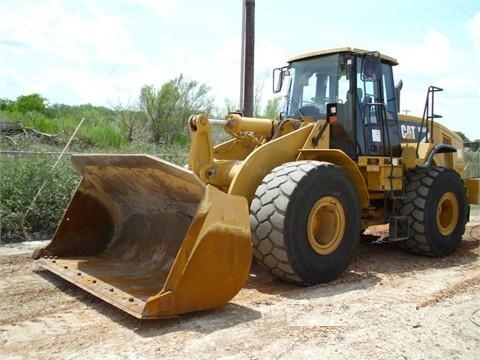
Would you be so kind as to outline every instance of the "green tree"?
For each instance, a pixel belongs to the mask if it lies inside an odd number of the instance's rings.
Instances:
[[[460,131],[455,131],[456,134],[462,138],[463,142],[467,142],[467,143],[471,141],[466,137],[464,133]]]
[[[57,118],[70,117],[79,119],[83,117],[90,118],[88,119],[99,118],[113,120],[115,117],[115,113],[116,109],[111,109],[101,106],[95,106],[90,104],[74,105],[57,104],[53,104],[48,106],[47,111],[49,116]]]
[[[238,103],[231,99],[227,98],[225,98],[224,101],[224,108],[222,111],[222,118],[227,114],[230,112],[235,112],[239,111],[239,107]]]
[[[5,98],[1,98],[3,99],[0,99],[0,111],[13,111],[13,110],[15,103],[14,101]]]
[[[264,77],[255,81],[254,95],[253,104],[253,116],[258,117],[262,117],[261,112],[262,95],[266,79],[265,75]]]
[[[134,140],[139,138],[143,138],[143,134],[146,127],[146,119],[145,112],[141,111],[138,102],[133,104],[123,105],[119,105],[115,107],[115,116],[122,130],[123,131],[128,142],[132,142]]]
[[[480,147],[480,139],[479,139],[472,141],[468,138],[460,131],[455,131],[456,134],[461,137],[464,143],[464,146],[470,151],[477,152]]]
[[[47,110],[46,102],[47,104],[47,99],[36,93],[28,95],[24,95],[17,97],[14,105],[14,109],[20,113],[35,112],[46,114],[46,108]]]
[[[471,150],[472,151],[477,152],[475,151],[479,151],[480,147],[480,139],[477,139],[475,140],[469,144],[469,146]]]
[[[187,120],[190,115],[198,113],[210,114],[214,107],[213,100],[208,96],[209,88],[206,84],[199,84],[197,81],[185,79],[181,73],[180,76],[163,84],[159,90],[150,85],[146,85],[141,89],[140,98],[140,106],[146,114],[151,126],[152,136],[154,142],[159,143],[163,141],[169,143],[179,139],[185,139],[185,125]]]
[[[267,101],[266,108],[265,107],[264,117],[270,119],[276,119],[279,115],[282,97],[275,97]]]

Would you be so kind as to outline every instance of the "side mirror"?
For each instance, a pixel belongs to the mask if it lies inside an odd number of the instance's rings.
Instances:
[[[275,68],[273,71],[273,93],[279,93],[282,89],[285,76],[288,75],[288,69],[287,67],[284,67],[280,68]]]
[[[401,90],[403,86],[403,81],[400,79],[395,86],[396,103],[397,107],[397,112],[400,112],[400,100]]]
[[[380,69],[380,57],[378,53],[370,53],[366,54],[362,57],[361,70],[361,80],[367,82],[374,82],[378,81],[381,72]]]

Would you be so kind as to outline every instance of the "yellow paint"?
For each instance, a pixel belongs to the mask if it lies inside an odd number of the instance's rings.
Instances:
[[[480,205],[480,179],[476,178],[474,179],[464,179],[464,182],[467,190],[467,194],[468,202],[471,204],[476,204]]]
[[[424,163],[435,144],[420,143],[417,151],[416,144],[402,144],[402,156],[398,158],[362,156],[355,161],[341,150],[329,149],[330,127],[324,120],[315,121],[307,116],[303,122],[293,119],[279,121],[242,117],[237,114],[229,114],[223,128],[234,137],[225,143],[213,146],[210,122],[205,115],[191,116],[188,123],[191,139],[188,170],[148,155],[92,155],[72,156],[73,166],[83,177],[51,242],[35,252],[44,266],[66,279],[119,308],[139,318],[171,317],[183,313],[221,306],[230,300],[247,281],[252,253],[249,219],[249,205],[262,179],[277,166],[298,160],[317,160],[335,164],[344,170],[356,188],[362,209],[362,226],[384,223],[386,217],[382,202],[388,190],[402,190],[404,169],[414,169],[416,165]],[[308,218],[308,242],[317,253],[325,255],[334,251],[342,239],[348,216],[334,197],[326,196],[316,202]],[[450,192],[442,196],[437,209],[437,226],[446,237],[451,233],[458,215],[458,202]],[[461,152],[456,154],[439,154],[434,157],[434,165],[451,167],[462,175],[464,163]],[[434,128],[434,143],[448,143],[461,150],[462,144],[458,137],[436,122]],[[469,203],[480,204],[480,179],[465,180]],[[402,115],[410,122],[419,119]],[[383,57],[394,64],[394,59]]]
[[[459,214],[459,209],[460,209],[457,197],[451,192],[447,192],[443,194],[438,203],[436,211],[436,219],[437,227],[440,233],[444,236],[450,236],[456,228],[458,222]]]
[[[301,149],[297,160],[312,160],[325,161],[340,166],[349,176],[358,192],[362,209],[367,209],[370,205],[370,195],[368,191],[365,179],[356,163],[343,152],[341,150],[333,149]]]
[[[255,149],[244,161],[238,172],[231,182],[228,192],[230,194],[245,196],[249,204],[250,203],[258,186],[263,178],[275,167],[291,161],[295,161],[299,150],[304,144],[306,139],[314,128],[314,124],[308,124],[308,125],[269,142],[262,146]]]
[[[52,241],[35,254],[48,269],[106,301],[139,318],[158,318],[220,306],[228,302],[246,282],[250,268],[252,252],[248,204],[244,197],[229,195],[209,185],[205,186],[193,172],[150,156],[126,155],[85,155],[73,157],[74,166],[83,175],[83,179],[68,208]]]
[[[315,252],[321,255],[328,255],[334,252],[341,243],[344,235],[346,223],[344,209],[341,203],[337,198],[330,196],[326,196],[321,198],[315,203],[310,211],[307,223],[307,236],[310,245]]]

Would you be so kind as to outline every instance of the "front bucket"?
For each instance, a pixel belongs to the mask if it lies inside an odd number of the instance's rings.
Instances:
[[[204,185],[195,174],[180,167],[147,155],[73,155],[72,162],[74,167],[83,177],[51,242],[45,247],[36,250],[32,256],[40,261],[47,269],[115,306],[139,318],[157,318],[174,316],[178,314],[221,306],[235,296],[248,279],[252,252],[247,201],[243,197],[228,195],[213,187]]]

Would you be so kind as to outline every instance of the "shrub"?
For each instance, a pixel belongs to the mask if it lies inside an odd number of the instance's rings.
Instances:
[[[79,178],[72,170],[68,161],[63,162],[53,169],[53,160],[42,156],[20,159],[9,156],[2,156],[0,163],[2,169],[0,181],[0,191],[1,241],[5,242],[25,240],[24,232],[33,233],[42,233],[49,236],[53,233],[65,209],[78,182]],[[29,212],[22,225],[22,221],[26,212],[37,192],[43,185],[43,188]]]
[[[59,129],[58,125],[54,119],[49,118],[42,114],[38,113],[30,113],[28,117],[30,118],[30,127],[41,132],[49,134],[54,134],[58,133]],[[23,124],[28,127],[27,123]]]
[[[100,122],[94,126],[86,127],[80,129],[80,137],[96,146],[112,148],[120,148],[128,142],[125,137],[117,127],[111,124],[104,122]]]
[[[24,114],[17,112],[11,112],[5,113],[4,117],[21,128],[30,128],[44,133],[51,134],[55,134],[59,132],[60,128],[57,120],[48,117],[43,114],[34,111]]]
[[[43,98],[40,94],[34,93],[34,94],[18,96],[16,100],[13,105],[16,111],[23,113],[33,112],[44,113],[46,112],[46,105],[47,99]]]

